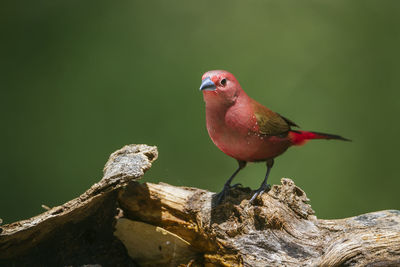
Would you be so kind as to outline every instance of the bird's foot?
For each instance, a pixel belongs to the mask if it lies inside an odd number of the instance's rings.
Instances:
[[[216,205],[219,205],[225,198],[228,194],[230,190],[235,188],[242,187],[242,184],[238,183],[231,186],[229,185],[224,185],[224,186],[223,190],[219,193],[217,194],[217,198]]]
[[[230,189],[234,189],[239,187],[243,187],[244,186],[240,183],[237,183],[235,184],[231,186],[230,185]]]
[[[261,195],[265,192],[268,192],[271,188],[272,187],[268,184],[264,184],[266,185],[262,185],[256,192],[252,197],[249,202],[249,203],[253,204],[254,200],[258,197],[257,196]]]

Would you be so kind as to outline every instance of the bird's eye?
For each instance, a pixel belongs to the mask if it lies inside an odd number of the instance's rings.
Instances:
[[[221,85],[225,86],[227,81],[226,81],[225,77],[224,79],[222,79],[220,83],[221,83]]]

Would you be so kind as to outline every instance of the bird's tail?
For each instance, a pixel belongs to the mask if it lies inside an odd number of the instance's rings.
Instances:
[[[292,130],[289,132],[289,136],[294,146],[295,145],[301,145],[305,144],[308,140],[317,139],[330,139],[346,141],[351,141],[351,140],[338,135],[324,133],[307,131],[302,131]]]

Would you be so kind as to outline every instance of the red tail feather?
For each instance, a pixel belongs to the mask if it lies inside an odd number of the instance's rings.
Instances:
[[[293,130],[289,132],[289,135],[291,140],[294,145],[301,145],[305,144],[308,140],[317,139],[331,139],[347,141],[352,141],[350,140],[338,135],[329,134],[316,132],[300,131],[293,131]]]

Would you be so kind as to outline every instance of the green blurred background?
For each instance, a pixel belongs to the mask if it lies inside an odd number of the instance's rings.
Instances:
[[[400,146],[398,117],[400,113],[400,1],[274,1],[257,0],[185,1],[57,1],[3,2],[0,9],[1,47],[0,79],[1,95],[1,152],[0,217],[7,223],[42,213],[41,203],[50,206],[59,205],[79,195],[102,177],[102,169],[110,153],[126,144],[144,143],[158,146],[160,156],[143,180],[198,187],[218,192],[237,166],[235,161],[222,153],[211,143],[206,130],[203,98],[198,90],[203,72],[212,69],[225,69],[234,73],[247,93],[255,99],[299,124],[304,129],[340,134],[355,142],[313,141],[300,148],[293,148],[277,159],[269,183],[278,184],[281,177],[289,177],[305,190],[319,218],[340,218],[383,209],[400,209],[399,192],[400,185],[398,155]],[[251,164],[234,180],[256,189],[262,181],[265,171],[265,164]]]

